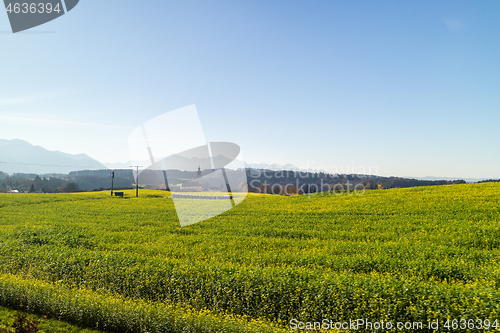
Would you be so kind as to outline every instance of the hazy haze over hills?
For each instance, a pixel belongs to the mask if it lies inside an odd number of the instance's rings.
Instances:
[[[0,171],[11,174],[16,173],[32,173],[36,174],[59,173],[68,173],[72,171],[110,169],[130,169],[131,164],[130,160],[124,163],[102,163],[92,158],[85,154],[80,154],[74,155],[58,151],[50,151],[42,147],[33,145],[25,141],[17,139],[11,140],[4,140],[0,139]],[[274,164],[258,163],[246,163],[247,168],[270,170],[278,171],[281,170],[314,172],[318,172],[322,170],[307,170],[299,168],[291,164],[280,165],[275,163]],[[193,171],[193,165],[204,164],[202,160],[192,161],[192,159],[178,157],[175,161],[175,169],[183,170],[184,169]],[[451,180],[462,179],[468,182],[474,182],[486,179],[484,178],[468,178],[434,177],[430,176],[424,177],[418,177],[406,176],[403,178],[411,178],[423,180]],[[144,161],[140,164],[146,167],[150,165],[149,161]],[[221,164],[230,163],[230,159],[226,161],[220,161]],[[386,175],[389,176],[400,176],[398,175]]]
[[[35,173],[39,174],[50,173],[68,173],[72,171],[76,171],[85,169],[89,170],[108,169],[105,165],[85,154],[80,154],[74,155],[58,151],[50,151],[42,147],[33,145],[25,141],[16,139],[12,140],[0,140],[0,171],[8,173]]]

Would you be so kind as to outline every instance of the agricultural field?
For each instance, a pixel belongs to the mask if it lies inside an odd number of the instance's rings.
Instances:
[[[69,322],[82,327],[115,332],[289,332],[294,323],[322,322],[326,319],[339,323],[359,319],[372,322],[423,322],[423,329],[408,328],[402,331],[432,332],[427,323],[438,321],[440,331],[477,331],[480,324],[492,331],[500,331],[500,183],[485,183],[368,191],[364,195],[334,194],[300,195],[291,197],[251,194],[237,207],[209,220],[183,228],[179,224],[172,201],[164,198],[166,192],[143,190],[136,199],[133,191],[127,192],[128,199],[110,197],[108,192],[65,194],[0,194],[0,305]]]
[[[31,314],[27,316],[28,320],[37,322],[36,325],[39,329],[38,333],[103,333],[103,331],[94,330],[82,328],[66,323],[53,319],[47,318],[46,314],[41,316]],[[11,332],[13,323],[17,318],[21,313],[4,307],[0,307],[0,332]]]

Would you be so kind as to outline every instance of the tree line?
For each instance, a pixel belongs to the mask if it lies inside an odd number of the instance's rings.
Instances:
[[[320,172],[268,171],[260,171],[254,172],[253,170],[248,173],[248,190],[251,192],[273,194],[300,194],[331,191],[337,191],[359,189],[379,189],[404,188],[422,186],[448,185],[455,184],[465,184],[465,180],[424,180],[396,177],[385,177],[364,175],[348,174],[331,174]]]
[[[10,175],[0,172],[0,192],[15,191],[33,193],[33,192],[44,193],[64,193],[84,191],[102,190],[111,187],[111,179],[109,177],[87,176],[78,176],[52,177],[46,177],[34,174],[18,174]],[[132,188],[133,176],[125,178],[119,177],[114,179],[114,185],[117,189],[124,188]]]
[[[273,194],[299,194],[338,190],[348,190],[353,189],[357,186],[361,186],[365,189],[384,189],[439,185],[462,184],[467,183],[463,180],[423,180],[395,177],[386,177],[349,174],[331,174],[320,172],[273,171],[267,170],[247,169],[247,180],[241,179],[233,179],[240,185],[232,191],[244,191]],[[53,193],[87,191],[110,189],[111,185],[110,170],[85,170],[68,173],[68,175],[52,175],[24,174],[19,173],[10,175],[0,171],[0,192],[7,192],[11,190],[16,190],[20,192],[34,192]],[[134,188],[135,182],[132,170],[115,170],[114,189]],[[196,178],[196,172],[178,171],[168,183],[179,183],[187,179]],[[155,176],[155,172],[143,172],[140,177],[145,181],[151,181]],[[227,172],[229,178],[233,178],[232,171]]]

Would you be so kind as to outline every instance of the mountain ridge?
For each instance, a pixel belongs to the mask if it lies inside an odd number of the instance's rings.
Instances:
[[[22,173],[45,174],[55,173],[66,174],[72,171],[109,169],[130,169],[131,164],[130,160],[124,163],[103,163],[90,157],[86,154],[82,153],[78,154],[71,154],[55,150],[53,151],[47,149],[20,139],[14,139],[10,140],[0,139],[0,171],[11,174],[16,173]],[[276,163],[271,164],[263,163],[245,163],[247,168],[277,171],[284,170],[293,171],[314,172],[314,170],[305,170],[290,164],[281,165]],[[488,178],[470,178],[436,177],[431,176],[421,177],[393,176],[396,177],[423,180],[451,180],[462,179],[468,182],[475,182],[487,179]],[[149,161],[144,161],[143,165],[148,165]]]
[[[83,153],[75,155],[59,151],[52,151],[19,139],[8,140],[0,139],[0,171],[12,174],[15,173],[36,173],[40,174],[47,173],[68,173],[72,171],[77,171],[85,168],[90,170],[107,169],[105,165]]]

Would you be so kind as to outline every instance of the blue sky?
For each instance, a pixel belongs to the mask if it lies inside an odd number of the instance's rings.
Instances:
[[[208,141],[230,141],[240,145],[247,162],[290,164],[298,166],[350,172],[371,168],[386,176],[500,178],[500,1],[312,1],[112,1],[82,0],[75,9],[58,19],[22,33],[12,34],[6,14],[0,13],[0,139],[20,138],[52,150],[86,154],[103,162],[124,162],[128,160],[127,138],[133,128],[162,113],[195,103]]]

